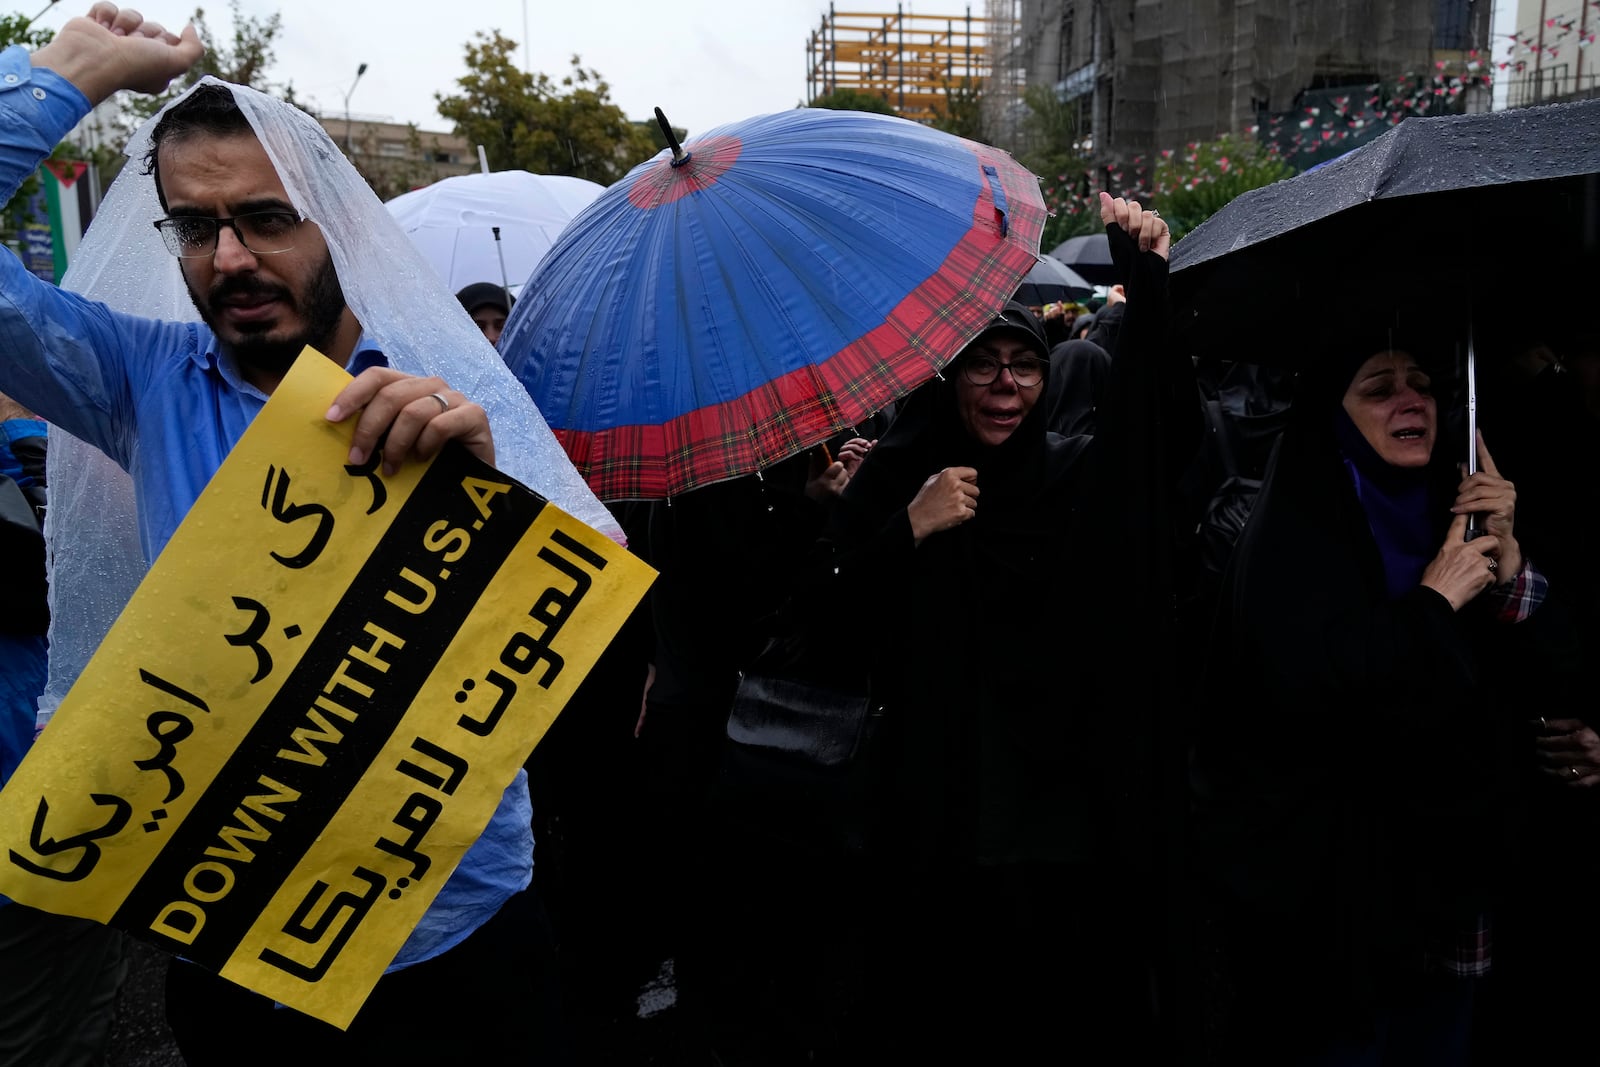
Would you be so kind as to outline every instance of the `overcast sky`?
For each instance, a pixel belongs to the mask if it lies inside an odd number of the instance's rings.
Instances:
[[[524,45],[530,69],[561,76],[574,52],[611,83],[614,98],[632,119],[646,120],[659,105],[675,125],[697,133],[747,116],[791,108],[805,96],[806,42],[827,8],[824,0],[442,0],[240,0],[241,12],[257,18],[281,12],[283,25],[273,74],[278,81],[291,82],[302,99],[328,114],[342,115],[348,90],[351,114],[413,122],[428,131],[448,128],[435,111],[434,92],[452,92],[464,71],[464,47],[476,31],[497,30]],[[127,0],[147,16],[169,26],[182,26],[197,5],[195,0]],[[226,0],[199,0],[211,29],[221,40],[230,36],[232,20]],[[67,18],[86,12],[92,0],[61,0],[37,24],[57,29]],[[894,11],[893,0],[848,0],[849,11]],[[15,7],[30,14],[44,6],[42,0],[19,0]],[[362,61],[369,67],[352,92],[351,85]],[[965,10],[965,3],[953,3],[927,11]]]
[[[416,123],[426,131],[449,128],[435,111],[434,92],[452,93],[464,68],[464,47],[476,31],[498,30],[525,46],[518,55],[531,69],[561,76],[574,53],[609,80],[616,101],[632,119],[646,120],[659,105],[674,123],[696,135],[722,123],[792,107],[805,97],[806,40],[822,21],[826,0],[440,0],[240,0],[244,15],[262,18],[281,12],[283,25],[274,77],[293,84],[302,99],[331,115],[343,114],[347,91],[352,115]],[[196,0],[129,0],[148,17],[179,27],[196,7]],[[1515,2],[1495,0],[1496,59],[1502,58],[1515,22]],[[227,0],[199,0],[213,31],[225,40],[232,30]],[[61,0],[37,22],[52,28],[88,9],[91,0]],[[927,0],[919,6],[925,13],[960,14],[969,5],[961,0]],[[894,0],[850,0],[842,6],[853,12],[895,11]],[[31,13],[43,5],[42,0],[20,0],[16,8]],[[369,69],[351,91],[357,68],[365,61]],[[973,0],[974,15],[985,7]]]

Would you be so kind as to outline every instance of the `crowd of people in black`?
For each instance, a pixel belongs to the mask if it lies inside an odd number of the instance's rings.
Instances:
[[[1462,325],[1399,303],[1325,334],[1294,368],[1194,365],[1172,334],[1162,225],[1154,213],[1104,197],[1108,229],[1127,288],[1110,347],[1057,333],[1013,303],[946,370],[868,429],[756,476],[624,512],[636,549],[661,571],[632,673],[652,672],[635,749],[669,784],[637,778],[650,858],[631,879],[674,961],[683,1010],[707,1047],[728,1063],[909,1061],[1402,1065],[1560,1063],[1584,1055],[1588,924],[1573,911],[1590,874],[1600,747],[1584,698],[1582,651],[1592,639],[1597,588],[1577,505],[1549,466],[1575,473],[1600,442],[1597,334],[1583,329],[1486,329],[1477,473],[1466,475],[1466,433],[1451,405]],[[849,733],[849,771],[742,718],[752,678],[803,679]],[[600,745],[585,707],[562,725]],[[558,733],[535,759],[564,762]],[[590,933],[609,938],[619,928],[595,914]],[[750,766],[751,743],[769,746],[769,763]],[[593,749],[572,767],[615,762]]]

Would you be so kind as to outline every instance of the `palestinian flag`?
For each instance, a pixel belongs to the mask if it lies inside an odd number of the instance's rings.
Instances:
[[[90,183],[87,178],[89,165],[83,161],[47,160],[42,165],[40,175],[48,210],[53,248],[55,281],[59,283],[64,276],[69,261],[90,221],[93,211],[90,199]]]

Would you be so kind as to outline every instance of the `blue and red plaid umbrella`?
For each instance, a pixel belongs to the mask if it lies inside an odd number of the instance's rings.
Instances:
[[[1037,180],[1002,151],[896,118],[821,109],[798,109],[725,126],[637,167],[575,218],[528,282],[503,336],[500,349],[597,495],[606,500],[659,498],[759,470],[850,427],[931,377],[983,328],[1034,265],[1045,214]]]

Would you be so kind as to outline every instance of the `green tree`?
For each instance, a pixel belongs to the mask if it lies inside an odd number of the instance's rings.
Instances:
[[[263,19],[241,13],[239,0],[228,0],[233,33],[229,39],[220,38],[208,25],[204,8],[196,7],[191,20],[205,49],[204,54],[190,70],[175,80],[164,93],[153,95],[121,94],[122,120],[119,132],[123,142],[146,120],[205,76],[210,75],[232,83],[246,85],[294,104],[296,100],[292,84],[271,81],[269,71],[276,60],[276,44],[282,32],[281,13],[275,13]],[[107,151],[108,159],[96,160],[102,172],[102,184],[107,187],[126,160],[120,151]]]
[[[1171,228],[1174,240],[1182,237],[1243,192],[1293,176],[1296,172],[1276,151],[1251,137],[1239,138],[1224,134],[1211,141],[1191,143],[1184,150],[1164,152],[1155,169],[1155,195],[1163,216]]]
[[[1019,160],[1041,178],[1046,206],[1052,213],[1045,226],[1040,246],[1047,250],[1074,236],[1098,231],[1101,227],[1097,198],[1097,183],[1090,176],[1096,169],[1094,160],[1084,146],[1079,127],[1077,102],[1065,100],[1050,86],[1036,86],[1025,91],[1023,101],[1027,110],[1022,126],[1024,146]]]
[[[889,115],[897,114],[893,106],[884,98],[875,94],[848,88],[841,88],[813,99],[807,106],[835,110],[849,110]]]
[[[32,49],[36,49],[47,43],[53,35],[48,29],[30,29],[30,16],[19,14],[0,15],[0,48],[20,43]]]
[[[945,81],[943,87],[945,98],[944,113],[932,123],[935,128],[971,140],[982,142],[987,140],[982,119],[982,87],[966,77],[957,82]]]
[[[1091,163],[1081,144],[1076,101],[1064,101],[1051,86],[1035,86],[1026,90],[1023,97],[1026,113],[1022,125],[1023,142],[1020,159],[1038,174],[1063,173],[1083,169]]]
[[[493,169],[522,169],[535,173],[572,175],[608,185],[657,151],[646,126],[631,122],[610,97],[610,86],[596,71],[582,67],[580,56],[572,56],[570,72],[558,82],[546,74],[525,72],[514,62],[518,43],[495,31],[480,33],[464,47],[468,73],[457,80],[457,94],[435,94],[439,114],[454,124],[454,132],[483,147]]]
[[[233,32],[230,39],[223,40],[208,26],[204,8],[196,7],[191,19],[206,51],[189,71],[175,80],[166,92],[153,96],[130,96],[126,102],[127,111],[138,123],[154,114],[205,76],[210,75],[229,82],[248,86],[296,104],[293,84],[274,82],[268,75],[276,60],[276,46],[282,32],[281,12],[263,18],[243,15],[239,0],[228,0]]]
[[[36,174],[28,177],[16,193],[0,210],[0,242],[10,245],[15,244],[22,221],[24,207],[39,188],[39,180]],[[34,50],[47,43],[53,35],[48,29],[30,29],[31,16],[20,14],[0,15],[0,48],[21,43]],[[59,146],[51,156],[58,159],[65,148]]]
[[[660,126],[655,120],[651,120],[634,123],[641,127],[649,137],[655,153],[669,148],[670,146]],[[688,130],[682,127],[672,126],[673,135],[681,146],[688,138]]]

